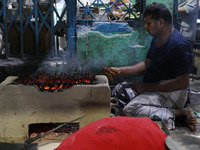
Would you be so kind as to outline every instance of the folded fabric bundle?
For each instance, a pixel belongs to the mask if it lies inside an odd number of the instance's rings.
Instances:
[[[120,116],[116,117],[105,118],[91,123],[87,125],[78,131],[71,135],[66,138],[55,150],[134,150],[132,149],[139,150],[166,150],[165,143],[165,139],[167,136],[159,127],[158,125],[148,118],[144,117],[145,118],[125,117]]]

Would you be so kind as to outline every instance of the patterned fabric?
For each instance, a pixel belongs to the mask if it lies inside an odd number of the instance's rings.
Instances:
[[[116,85],[114,89],[112,91],[112,96],[118,98],[118,104],[117,102],[118,106],[119,106],[123,107],[129,103],[131,99],[132,99],[136,96],[136,92],[131,89],[131,83],[126,82],[122,82],[122,83]]]
[[[119,108],[123,108],[123,112],[126,116],[141,117],[147,117],[153,120],[156,119],[161,119],[169,129],[174,129],[175,127],[175,122],[174,124],[175,118],[175,109],[178,109],[183,108],[187,100],[188,93],[188,89],[171,92],[146,92],[138,95],[129,87],[131,87],[131,83],[124,82],[119,84],[112,90],[112,96],[119,102],[116,104],[114,109]],[[118,115],[120,114],[115,114]]]

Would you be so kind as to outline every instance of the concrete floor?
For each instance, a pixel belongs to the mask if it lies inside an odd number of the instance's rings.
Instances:
[[[175,130],[169,130],[170,134],[170,137],[173,139],[171,140],[167,139],[167,142],[173,147],[174,144],[174,150],[200,150],[200,118],[197,118],[197,120],[196,131],[191,132],[186,126],[176,125],[176,126]],[[191,79],[190,84],[190,91],[191,89],[190,98],[190,103],[186,105],[186,108],[191,108],[195,111],[199,113],[200,113],[200,80]]]

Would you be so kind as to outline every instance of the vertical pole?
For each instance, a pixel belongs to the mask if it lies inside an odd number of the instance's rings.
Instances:
[[[173,24],[176,29],[179,30],[178,21],[178,0],[174,0],[174,4],[173,15]]]
[[[69,53],[69,56],[73,58],[74,56],[75,58],[76,50],[76,5],[77,1],[75,0],[67,0],[67,53]]]
[[[53,9],[54,11],[53,6],[54,8],[53,4],[53,0],[50,0],[50,6],[51,4],[50,8],[51,6],[50,10],[51,9],[50,13],[51,11],[51,29],[50,27],[51,31],[51,57],[54,58],[55,54],[55,48],[54,33],[54,13]]]
[[[142,17],[139,19],[143,20],[144,18],[143,14],[146,6],[146,0],[140,0],[140,6],[141,4],[140,8],[141,6],[141,12],[139,13],[142,13],[140,17]]]
[[[38,51],[39,47],[39,42],[38,38],[39,40],[38,26],[38,0],[34,0],[34,7],[35,21],[35,51],[36,57],[39,57],[39,51],[38,53],[39,49]]]
[[[7,0],[3,0],[3,24],[4,28],[3,32],[3,36],[5,44],[5,56],[7,60],[8,56],[8,37],[7,34],[8,36],[7,31],[7,21],[6,14],[7,16],[6,7]]]
[[[23,8],[22,4],[22,0],[19,0],[19,21],[20,31],[19,29],[20,35],[20,56],[22,59],[24,55],[23,44],[23,25],[22,12],[22,8]]]

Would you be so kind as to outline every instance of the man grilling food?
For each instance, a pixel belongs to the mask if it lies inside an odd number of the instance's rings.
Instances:
[[[190,130],[194,131],[196,126],[196,118],[192,109],[184,109],[188,96],[189,76],[191,68],[193,52],[192,51],[191,45],[186,38],[181,35],[172,25],[172,17],[167,7],[163,4],[154,2],[146,7],[144,13],[145,23],[144,27],[149,34],[153,36],[150,47],[146,55],[146,60],[131,66],[105,68],[105,72],[110,72],[111,77],[123,75],[137,75],[141,73],[144,73],[142,82],[127,83],[125,82],[119,84],[113,89],[112,94],[118,102],[117,108],[122,109],[123,114],[127,116],[140,117],[148,117],[151,119],[161,119],[169,129],[175,129],[175,122],[183,123],[188,126]]]

